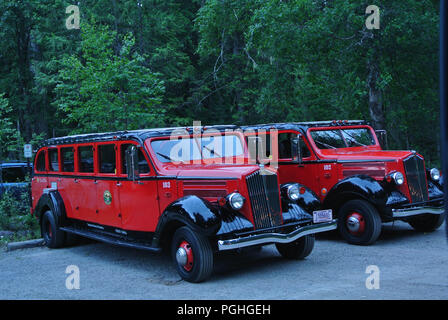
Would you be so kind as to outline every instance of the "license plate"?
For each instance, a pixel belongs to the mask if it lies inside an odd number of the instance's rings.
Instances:
[[[313,214],[313,222],[316,223],[332,221],[332,210],[330,209],[326,210],[322,210],[314,211]]]

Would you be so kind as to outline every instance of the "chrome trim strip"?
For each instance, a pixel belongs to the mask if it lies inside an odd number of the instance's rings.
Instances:
[[[418,207],[402,209],[392,209],[392,214],[393,218],[401,218],[422,214],[434,214],[438,215],[443,214],[445,210],[444,207],[436,207],[425,206],[421,207]]]
[[[288,234],[274,233],[265,233],[232,239],[224,240],[218,240],[218,247],[219,251],[235,249],[262,244],[275,243],[289,243],[294,241],[306,235],[333,230],[337,229],[337,219],[333,219],[332,221],[300,227]]]

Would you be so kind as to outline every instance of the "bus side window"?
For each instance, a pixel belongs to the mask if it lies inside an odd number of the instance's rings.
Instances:
[[[49,157],[49,171],[51,171],[55,172],[59,171],[59,159],[58,150],[55,148],[53,148],[48,150]]]
[[[93,147],[91,146],[79,146],[78,149],[79,172],[86,173],[93,173],[94,171],[94,156]]]
[[[150,169],[145,157],[143,153],[141,148],[137,148],[138,152],[139,173],[142,174],[149,173]],[[120,150],[121,158],[121,165],[122,163],[121,171],[122,175],[127,173],[126,162],[126,149],[134,144],[124,144],[122,145],[121,146],[121,152]]]
[[[99,163],[100,167],[99,172],[102,173],[116,173],[116,162],[115,145],[113,144],[109,144],[105,145],[99,145],[98,149],[99,153]]]
[[[74,172],[74,148],[72,147],[68,147],[66,148],[61,148],[62,169],[63,172]]]
[[[291,149],[291,133],[280,133],[278,136],[278,145],[279,159],[288,159],[292,158]]]
[[[301,148],[301,152],[302,158],[307,158],[311,157],[311,153],[305,142],[303,137],[299,137],[299,139],[302,139],[302,143],[300,144]]]
[[[38,155],[36,160],[35,167],[35,171],[38,172],[44,172],[46,171],[45,160],[45,150],[42,150]]]

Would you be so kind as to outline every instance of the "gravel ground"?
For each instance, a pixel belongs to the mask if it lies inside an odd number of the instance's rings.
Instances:
[[[283,259],[272,245],[259,250],[250,250],[240,253],[225,253],[216,257],[214,274],[206,283],[192,284],[180,279],[166,254],[159,255],[88,241],[69,248],[51,250],[43,247],[6,252],[0,252],[0,299],[232,299],[280,299],[284,300],[309,299],[448,299],[448,244],[444,226],[432,233],[418,233],[405,223],[397,222],[393,224],[384,224],[382,234],[378,242],[369,247],[348,245],[335,233],[318,234],[314,250],[309,257],[301,261],[290,261]],[[79,271],[79,289],[67,289],[66,280],[74,274],[65,272],[70,265],[75,265]],[[378,282],[365,281],[373,275],[366,272],[366,268],[373,265],[379,272]],[[365,282],[378,284],[376,288],[368,289]]]

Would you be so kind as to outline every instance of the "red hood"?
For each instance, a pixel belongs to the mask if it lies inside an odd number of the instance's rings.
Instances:
[[[350,160],[354,161],[359,160],[370,160],[374,161],[381,160],[402,160],[414,153],[410,151],[390,150],[381,150],[377,149],[360,147],[355,148],[326,149],[319,150],[322,159],[332,159],[341,161],[346,160]]]
[[[237,178],[239,179],[260,169],[258,165],[237,165],[211,164],[207,165],[201,164],[193,165],[195,164],[184,165],[180,165],[166,164],[159,168],[159,173],[163,175],[181,177],[196,177],[225,178]]]

